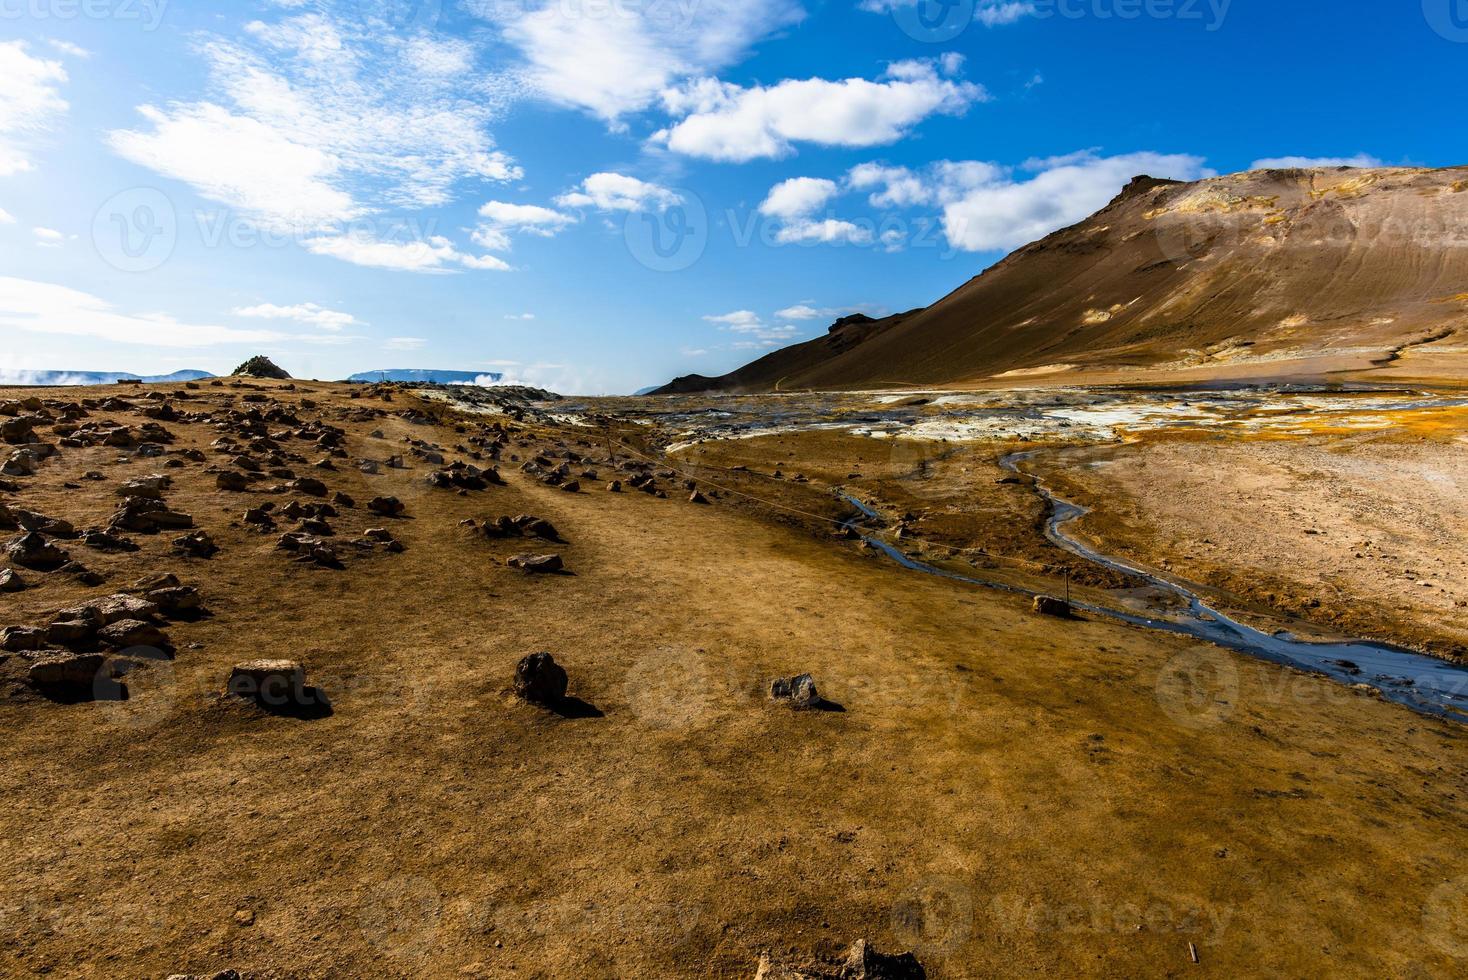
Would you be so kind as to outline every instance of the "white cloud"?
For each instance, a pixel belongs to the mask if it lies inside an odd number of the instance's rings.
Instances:
[[[217,105],[203,103],[164,110],[144,105],[138,111],[153,124],[152,132],[114,131],[108,135],[110,146],[123,157],[163,175],[189,183],[201,196],[240,210],[270,226],[295,229],[320,229],[361,216],[366,210],[333,183],[341,172],[341,159],[316,147],[294,142],[277,129],[248,116],[236,115]]]
[[[349,313],[331,310],[312,302],[287,306],[266,303],[244,308],[236,308],[233,312],[235,316],[250,318],[291,320],[315,326],[330,331],[339,331],[346,327],[359,323],[355,316]]]
[[[1276,169],[1307,169],[1349,167],[1360,168],[1379,168],[1386,165],[1381,160],[1373,156],[1364,153],[1349,157],[1311,157],[1291,156],[1258,160],[1250,165],[1250,170]]]
[[[780,228],[776,234],[776,241],[783,244],[811,243],[869,245],[874,241],[873,229],[848,221],[831,218],[819,221],[801,220]]]
[[[806,217],[824,208],[841,190],[833,180],[800,177],[786,180],[774,186],[759,207],[760,213],[766,216],[790,220]]]
[[[804,17],[799,0],[702,0],[698,2],[632,3],[592,2],[567,3],[562,0],[525,0],[516,4],[497,0],[470,0],[468,7],[481,16],[500,23],[505,37],[525,58],[524,76],[534,91],[550,101],[586,111],[609,122],[651,105],[663,89],[690,77],[713,73],[741,60],[753,44]]]
[[[0,208],[0,224],[15,224],[16,220],[13,216],[2,208]]]
[[[476,73],[474,50],[463,41],[383,29],[370,16],[341,21],[325,13],[305,13],[270,24],[252,21],[238,38],[205,40],[199,48],[210,65],[211,99],[140,108],[150,128],[110,132],[108,142],[126,159],[192,185],[200,194],[276,226],[316,229],[385,207],[418,208],[448,204],[459,181],[510,181],[523,175],[508,157],[495,149],[486,127],[511,95],[512,86]]]
[[[110,304],[95,296],[60,285],[0,276],[0,327],[39,333],[95,338],[112,342],[158,347],[194,348],[227,344],[261,343],[284,339],[276,332],[240,330],[219,326],[182,323],[164,313],[123,314],[115,311]]]
[[[30,56],[23,41],[0,41],[0,79],[4,79],[0,105],[0,178],[29,170],[34,166],[29,154],[35,139],[48,130],[56,116],[66,112],[70,106],[60,95],[58,86],[69,79],[61,63]]]
[[[386,340],[382,346],[384,350],[393,351],[415,351],[423,349],[427,344],[427,340],[423,338],[409,337],[394,337]]]
[[[937,172],[937,196],[944,201],[943,224],[948,241],[957,248],[972,251],[1007,250],[1039,239],[1059,229],[1080,221],[1107,204],[1134,175],[1143,174],[1191,181],[1212,175],[1200,157],[1143,152],[1105,158],[1088,151],[1063,157],[1028,162],[1022,167],[1034,175],[1021,181],[989,164],[947,164]]]
[[[555,202],[562,207],[581,208],[592,207],[602,211],[626,211],[663,210],[681,202],[681,197],[670,189],[629,176],[616,173],[600,172],[587,177],[577,188],[560,196]]]
[[[817,308],[806,303],[803,303],[777,311],[775,315],[777,319],[792,321],[825,320],[831,320],[857,312],[871,312],[872,308],[868,306],[861,306]]]
[[[65,235],[61,232],[50,228],[38,226],[33,229],[33,233],[38,242],[50,244],[58,244],[65,240]]]
[[[515,321],[532,321],[536,319],[536,315],[533,313],[525,313],[521,314],[506,314],[503,319]]]
[[[977,84],[940,77],[937,64],[928,60],[893,63],[881,82],[856,78],[834,81],[822,79],[786,80],[772,86],[743,87],[706,77],[663,93],[665,110],[681,120],[653,137],[679,154],[730,162],[743,162],[759,158],[780,157],[793,153],[796,141],[829,146],[860,147],[895,143],[913,127],[933,114],[962,115],[975,102],[988,100],[988,93]]]
[[[564,228],[577,223],[577,217],[539,206],[493,201],[484,204],[477,213],[484,219],[473,232],[472,239],[480,247],[493,251],[508,251],[511,247],[511,234],[522,233],[551,238]]]
[[[478,257],[458,251],[449,240],[440,236],[406,242],[386,241],[368,235],[355,234],[351,235],[327,235],[305,240],[302,245],[311,253],[335,258],[364,267],[423,273],[443,273],[452,271],[451,266],[458,265],[477,270],[509,271],[511,267],[502,260],[492,256]]]
[[[56,39],[49,39],[48,44],[54,49],[64,54],[81,59],[87,59],[91,57],[91,52],[73,43],[67,41]]]
[[[764,324],[758,314],[748,310],[742,310],[722,315],[707,315],[702,318],[707,322],[721,325],[729,329],[740,332],[747,332],[762,328]]]

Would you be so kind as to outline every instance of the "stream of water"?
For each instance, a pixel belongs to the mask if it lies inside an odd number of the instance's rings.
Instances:
[[[1152,571],[1100,553],[1065,532],[1066,527],[1087,514],[1089,510],[1060,497],[1036,479],[1035,486],[1051,507],[1045,534],[1057,546],[1089,562],[1142,580],[1155,588],[1183,600],[1185,611],[1167,618],[1153,618],[1086,603],[1072,603],[1077,610],[1168,633],[1188,636],[1269,661],[1312,672],[1347,685],[1365,684],[1379,691],[1386,699],[1431,714],[1468,722],[1468,669],[1387,644],[1366,641],[1308,642],[1283,633],[1267,633],[1224,615],[1191,590]],[[864,535],[864,541],[907,569],[1001,591],[1033,596],[1034,591],[1011,585],[982,580],[922,563],[883,541]],[[1013,453],[1001,462],[1006,469],[1019,474],[1021,464],[1035,453]],[[843,494],[844,499],[871,520],[882,521],[881,515],[854,497]]]

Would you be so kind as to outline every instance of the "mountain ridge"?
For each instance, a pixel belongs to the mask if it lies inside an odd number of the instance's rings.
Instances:
[[[1468,379],[1468,167],[1256,170],[1188,183],[1138,176],[1097,213],[1013,252],[929,307],[828,335],[776,351],[719,378],[680,377],[656,393],[825,390],[1099,382],[1164,382],[1426,377]]]

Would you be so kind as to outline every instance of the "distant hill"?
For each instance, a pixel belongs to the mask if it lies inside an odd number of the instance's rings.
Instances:
[[[0,384],[19,386],[89,386],[114,384],[120,381],[141,381],[145,383],[178,383],[208,379],[215,376],[207,372],[194,370],[181,370],[168,375],[144,376],[123,372],[19,370],[15,371],[0,371]]]
[[[442,370],[398,369],[389,369],[359,373],[351,376],[347,381],[368,383],[377,382],[399,382],[433,384],[452,384],[472,385],[484,378],[495,384],[503,380],[503,374],[483,371],[473,372]]]
[[[685,377],[657,391],[661,394],[700,391],[836,390],[1020,383],[1381,380],[1468,379],[1468,186],[1468,167],[1452,168],[1306,169],[1256,171],[1186,183],[1138,176],[1105,208],[1086,220],[1018,250],[930,307],[884,320],[837,323],[827,336],[780,350],[720,378]]]

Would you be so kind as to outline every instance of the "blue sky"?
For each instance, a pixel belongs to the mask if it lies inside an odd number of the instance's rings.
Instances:
[[[332,378],[384,366],[484,370],[574,393],[624,392],[686,373],[720,374],[774,347],[818,335],[844,311],[893,312],[932,302],[1019,245],[1092,213],[1137,172],[1189,179],[1287,160],[1446,166],[1468,162],[1462,93],[1468,76],[1468,0],[1293,0],[232,0],[0,0],[0,370],[225,370],[261,350],[298,376]]]

